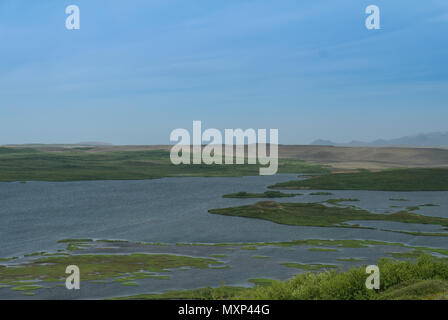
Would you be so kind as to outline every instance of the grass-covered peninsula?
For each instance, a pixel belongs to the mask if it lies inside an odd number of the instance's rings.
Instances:
[[[252,218],[267,220],[280,224],[300,226],[341,227],[359,227],[351,225],[345,223],[348,221],[355,220],[364,220],[387,221],[409,223],[432,224],[448,226],[448,218],[425,216],[414,213],[403,211],[391,214],[375,214],[365,210],[353,207],[344,207],[328,206],[318,203],[282,203],[271,201],[264,201],[254,204],[235,207],[209,210],[210,213],[215,214]]]
[[[448,169],[440,168],[415,168],[411,169],[397,169],[374,172],[363,171],[354,173],[342,173],[314,176],[306,180],[297,180],[281,183],[271,186],[271,188],[286,189],[304,189],[327,190],[365,190],[388,191],[448,191]]]
[[[255,198],[275,198],[294,197],[302,194],[294,193],[285,193],[278,191],[267,191],[263,193],[250,193],[242,191],[240,192],[223,195],[223,198],[238,198],[242,199]]]

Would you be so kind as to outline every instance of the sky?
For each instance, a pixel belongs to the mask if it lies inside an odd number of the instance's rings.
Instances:
[[[285,144],[307,144],[318,138],[336,141],[387,139],[424,132],[448,131],[448,0],[368,0],[311,0],[307,1],[287,0],[61,0],[0,0],[0,144],[39,143],[75,143],[83,141],[98,141],[116,144],[168,144],[171,131],[177,128],[192,130],[192,120],[201,120],[204,128],[262,128],[279,130],[279,142]],[[365,26],[367,5],[376,5],[380,8],[381,30],[368,30]],[[65,8],[76,4],[80,9],[80,30],[67,30]]]

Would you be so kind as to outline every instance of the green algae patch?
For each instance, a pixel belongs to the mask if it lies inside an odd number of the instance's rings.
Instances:
[[[23,292],[23,295],[28,296],[35,296],[35,293],[33,292]]]
[[[77,265],[80,269],[83,280],[99,280],[124,276],[129,276],[130,272],[134,278],[138,278],[142,270],[149,272],[164,272],[183,267],[188,267],[202,269],[208,268],[213,265],[218,265],[223,264],[213,259],[164,254],[132,254],[128,255],[76,255],[60,257],[47,257],[34,260],[27,263],[15,266],[0,267],[0,284],[8,284],[30,278],[48,282],[53,282],[62,280],[66,278],[65,270],[68,265]]]
[[[41,256],[42,256],[46,254],[46,252],[34,252],[36,253],[26,254],[25,253],[24,257]]]
[[[21,286],[17,286],[12,288],[12,290],[17,291],[33,291],[39,289],[43,288],[42,287],[37,285],[25,285]]]
[[[229,265],[224,265],[220,266],[212,266],[211,269],[229,269],[232,267]]]
[[[139,286],[139,284],[135,282],[122,282],[121,285],[128,286]]]

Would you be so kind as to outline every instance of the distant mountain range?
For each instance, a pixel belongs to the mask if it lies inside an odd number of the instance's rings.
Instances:
[[[425,133],[393,139],[388,140],[384,139],[379,139],[371,142],[357,141],[356,140],[346,143],[336,143],[332,141],[319,139],[311,143],[311,145],[343,146],[370,146],[375,147],[396,146],[429,147],[448,147],[448,132],[435,132],[431,133]]]

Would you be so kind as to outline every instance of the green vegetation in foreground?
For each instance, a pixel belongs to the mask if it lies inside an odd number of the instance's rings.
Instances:
[[[242,199],[251,198],[275,198],[290,197],[294,197],[302,194],[281,193],[283,192],[277,191],[267,191],[263,193],[250,193],[242,191],[243,192],[239,192],[230,194],[223,195],[223,198],[244,198]]]
[[[247,289],[243,287],[223,286],[224,287],[212,288],[208,287],[204,288],[189,290],[174,290],[159,294],[145,294],[128,297],[111,299],[114,300],[188,300],[192,299],[201,300],[223,300],[232,298]]]
[[[77,265],[82,271],[83,280],[101,280],[132,275],[132,280],[147,277],[153,277],[149,272],[163,272],[182,267],[189,267],[202,269],[222,264],[214,259],[199,258],[184,256],[165,254],[141,254],[119,255],[98,255],[78,255],[58,257],[46,257],[37,259],[24,264],[12,267],[0,265],[0,284],[11,284],[25,280],[40,280],[48,282],[58,281],[66,277],[65,270],[68,265]]]
[[[337,266],[336,265],[320,264],[307,264],[295,263],[291,263],[285,262],[287,263],[282,263],[280,264],[286,267],[293,268],[294,268],[311,271],[318,271],[324,269],[333,268],[337,268]]]
[[[273,281],[269,284],[265,281],[253,288],[228,287],[195,289],[196,290],[171,291],[161,294],[142,295],[122,298],[121,299],[225,299],[234,300],[238,299],[259,300],[411,300],[434,299],[446,299],[448,295],[448,260],[435,258],[424,254],[415,261],[400,261],[389,259],[380,259],[378,263],[381,273],[379,290],[368,290],[365,285],[366,278],[365,267],[355,267],[346,272],[333,270],[317,273],[310,272],[298,275],[293,279],[285,281]]]
[[[170,160],[170,152],[162,150],[138,151],[128,151],[97,153],[87,152],[79,150],[71,150],[55,152],[43,152],[30,148],[0,148],[0,181],[28,181],[32,180],[47,181],[113,180],[131,180],[152,179],[176,176],[216,176],[221,177],[259,175],[259,164],[251,165],[247,164],[241,165],[173,165]],[[318,174],[329,173],[329,169],[302,161],[293,159],[279,159],[279,173],[313,173]]]
[[[285,225],[306,226],[335,227],[341,227],[360,228],[359,226],[344,224],[345,222],[353,220],[363,220],[390,221],[408,223],[433,224],[448,226],[448,218],[433,217],[421,215],[404,211],[391,214],[374,214],[364,210],[351,207],[329,207],[319,203],[281,203],[270,201],[265,201],[250,205],[235,207],[209,210],[210,213],[223,215],[262,219]]]
[[[313,189],[336,190],[367,190],[390,191],[448,191],[448,169],[438,168],[425,168],[419,169],[415,168],[413,169],[397,169],[374,172],[342,173],[317,176],[307,180],[299,180],[276,184],[270,188],[291,189]]]

